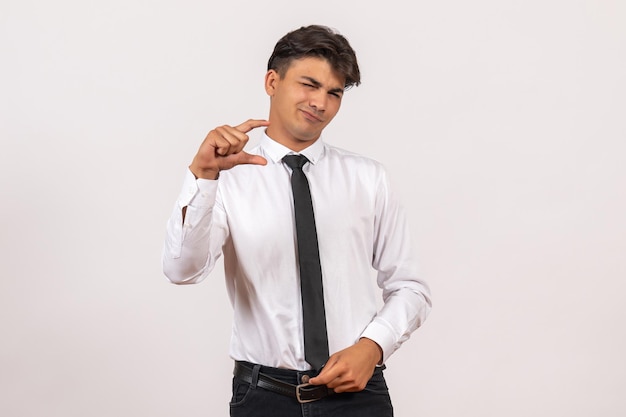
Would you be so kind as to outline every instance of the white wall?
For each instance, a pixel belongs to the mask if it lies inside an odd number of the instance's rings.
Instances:
[[[389,362],[387,375],[398,416],[456,417],[461,416],[625,416],[626,335],[624,331],[626,279],[625,160],[626,142],[626,7],[622,1],[596,0],[386,2],[372,5],[362,1],[274,2],[143,1],[3,0],[0,6],[0,231],[0,416],[226,416],[232,363],[227,355],[231,310],[220,271],[199,286],[177,287],[166,282],[159,267],[164,226],[178,192],[183,173],[204,136],[214,125],[267,116],[267,101],[262,85],[266,61],[278,37],[304,24],[323,23],[341,30],[358,50],[364,85],[347,93],[342,110],[326,135],[328,142],[375,157],[387,165],[410,214],[425,277],[432,287],[435,305],[431,317]]]

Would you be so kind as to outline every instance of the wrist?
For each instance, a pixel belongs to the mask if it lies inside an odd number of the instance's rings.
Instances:
[[[219,176],[219,169],[201,169],[197,167],[192,163],[189,167],[190,170],[194,175],[197,179],[218,180]]]
[[[369,347],[372,353],[372,357],[377,365],[382,365],[383,359],[383,353],[382,349],[378,343],[373,340],[366,337],[360,337],[359,342]]]

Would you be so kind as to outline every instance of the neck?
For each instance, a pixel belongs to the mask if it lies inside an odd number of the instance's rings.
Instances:
[[[273,129],[270,125],[266,130],[266,135],[273,140],[278,143],[286,147],[295,152],[299,152],[305,149],[315,143],[320,137],[312,139],[299,139],[287,134],[282,133]]]

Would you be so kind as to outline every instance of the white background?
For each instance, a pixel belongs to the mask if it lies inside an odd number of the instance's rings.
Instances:
[[[227,416],[232,363],[227,354],[231,311],[220,269],[201,285],[180,287],[168,284],[159,269],[164,227],[179,190],[185,169],[206,133],[216,125],[267,117],[268,101],[262,86],[266,62],[278,37],[304,24],[319,23],[335,27],[351,41],[360,61],[364,83],[346,94],[341,112],[324,135],[329,143],[374,157],[385,164],[409,212],[423,273],[433,290],[434,310],[425,325],[388,361],[387,376],[398,417],[626,416],[626,344],[624,295],[626,291],[626,153],[626,5],[621,0],[437,1],[367,3],[363,1],[168,1],[2,0],[0,7],[0,257],[0,415],[8,417]]]

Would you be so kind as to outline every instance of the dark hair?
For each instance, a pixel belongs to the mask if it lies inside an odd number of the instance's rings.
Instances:
[[[345,78],[345,89],[360,85],[360,73],[355,53],[346,38],[329,27],[318,25],[309,25],[289,32],[278,41],[268,62],[268,70],[274,69],[282,78],[293,60],[312,56],[326,59],[334,69]]]

